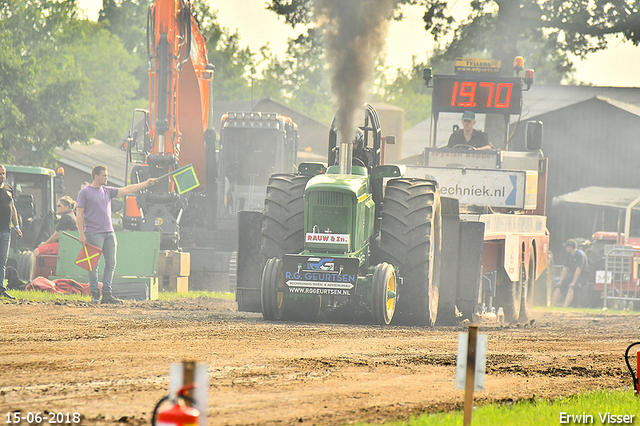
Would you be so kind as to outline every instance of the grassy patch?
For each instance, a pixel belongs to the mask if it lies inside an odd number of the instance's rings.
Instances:
[[[61,294],[38,291],[23,291],[11,290],[8,292],[19,300],[38,302],[73,301],[83,301],[90,302],[91,297],[87,295],[69,294]],[[213,292],[198,291],[196,292],[183,293],[167,292],[159,292],[159,300],[166,300],[166,301],[184,298],[193,298],[206,297],[220,299],[231,300],[235,299],[235,293]]]
[[[36,302],[44,302],[65,300],[76,301],[90,301],[90,296],[86,296],[77,294],[64,294],[52,293],[41,291],[27,291],[9,290],[9,293],[17,299],[22,300]],[[0,299],[1,300],[7,300],[5,299]]]
[[[523,401],[510,404],[491,404],[479,407],[474,410],[472,421],[473,426],[515,425],[522,426],[538,426],[585,423],[598,425],[607,424],[624,424],[625,417],[606,418],[605,415],[622,416],[627,415],[627,424],[640,425],[640,400],[633,391],[624,390],[608,391],[600,390],[552,401],[544,399],[536,401]],[[408,421],[398,421],[384,424],[396,426],[462,426],[464,416],[462,410],[451,413],[442,413],[425,415],[409,419]],[[358,422],[358,426],[373,425]],[[572,418],[567,416],[578,416]]]

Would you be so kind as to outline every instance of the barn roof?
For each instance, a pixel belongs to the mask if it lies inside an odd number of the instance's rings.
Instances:
[[[523,108],[521,120],[527,120],[531,118],[594,98],[608,99],[613,102],[619,102],[626,105],[634,105],[640,107],[640,88],[630,87],[608,87],[584,86],[540,85],[533,85],[529,91],[523,93]],[[511,122],[517,121],[518,116],[511,116]]]
[[[554,197],[552,201],[552,206],[571,205],[586,205],[602,207],[609,207],[619,209],[625,209],[630,204],[640,197],[640,189],[632,188],[616,188],[591,186],[569,193]],[[636,208],[640,209],[640,205]]]
[[[78,143],[73,143],[68,149],[56,148],[56,154],[59,158],[58,162],[91,175],[92,168],[96,165],[106,165],[109,171],[109,178],[110,184],[122,187],[124,183],[126,152],[96,139],[92,139],[90,143],[86,144]]]

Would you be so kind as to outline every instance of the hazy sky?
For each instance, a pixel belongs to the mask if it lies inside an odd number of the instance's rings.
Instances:
[[[285,52],[287,39],[298,35],[303,30],[300,26],[293,30],[273,13],[264,9],[267,0],[207,0],[213,10],[218,10],[218,23],[234,32],[239,31],[241,47],[249,46],[255,53],[262,46],[268,43],[272,51],[281,58]],[[585,61],[573,59],[577,70],[575,76],[578,80],[600,86],[640,87],[640,48],[618,38],[611,41],[607,50],[589,55]],[[416,56],[420,62],[426,62],[426,53],[433,48],[433,43],[424,28],[421,18],[424,9],[414,6],[404,8],[406,18],[401,22],[391,24],[386,44],[386,62],[394,68],[401,67],[410,68],[412,56]],[[102,0],[79,0],[80,7],[85,10],[87,17],[95,20],[102,5]],[[464,17],[468,9],[469,0],[459,0],[454,3],[457,16]]]

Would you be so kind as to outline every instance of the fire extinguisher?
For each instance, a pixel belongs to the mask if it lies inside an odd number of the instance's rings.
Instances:
[[[197,385],[194,384],[182,387],[177,393],[174,400],[168,395],[163,397],[155,406],[152,417],[152,426],[197,426],[200,414],[198,410],[194,408],[185,405],[185,401],[195,405],[195,401],[187,395],[188,391]],[[162,411],[158,411],[161,404],[168,400],[174,403],[172,408]]]
[[[625,361],[628,368],[631,374],[633,382],[634,389],[636,394],[640,396],[639,392],[640,388],[639,378],[640,370],[640,349],[637,350],[636,355],[636,367],[635,374],[629,360],[629,353],[631,349],[635,346],[640,345],[640,342],[635,342],[628,346],[625,352]]]

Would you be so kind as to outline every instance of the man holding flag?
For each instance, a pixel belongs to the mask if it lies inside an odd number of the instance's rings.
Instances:
[[[89,244],[101,249],[105,264],[102,280],[102,299],[100,299],[100,289],[98,283],[98,273],[97,268],[92,268],[88,273],[90,289],[92,296],[91,303],[116,304],[122,301],[112,296],[112,289],[111,285],[116,264],[116,258],[117,242],[111,219],[111,199],[120,197],[140,190],[156,183],[158,179],[150,178],[143,182],[121,188],[107,186],[108,173],[106,166],[98,165],[93,168],[92,173],[93,182],[79,191],[77,199],[77,223],[79,234],[79,240],[82,245]]]

